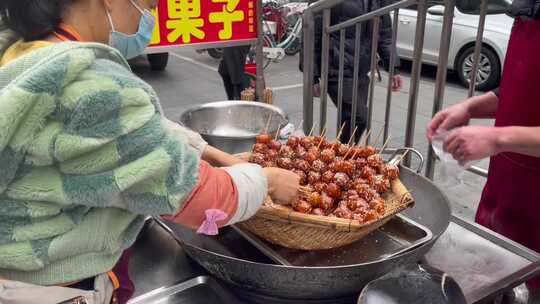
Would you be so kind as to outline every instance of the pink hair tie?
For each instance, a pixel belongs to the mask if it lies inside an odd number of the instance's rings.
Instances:
[[[224,220],[228,217],[227,213],[224,212],[218,209],[207,209],[205,212],[206,218],[203,222],[201,226],[198,228],[197,233],[201,234],[210,235],[217,235],[218,233],[218,229],[217,222],[223,220]]]

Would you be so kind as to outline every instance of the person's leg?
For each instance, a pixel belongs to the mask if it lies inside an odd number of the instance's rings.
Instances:
[[[224,87],[227,95],[227,99],[230,100],[234,100],[234,86],[231,81],[228,71],[225,57],[223,57],[218,68],[218,73],[221,77],[223,81]]]

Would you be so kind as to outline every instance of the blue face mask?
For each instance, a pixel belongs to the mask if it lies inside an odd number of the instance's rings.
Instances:
[[[130,59],[142,54],[150,42],[155,23],[155,18],[150,11],[141,9],[141,8],[131,0],[129,1],[138,9],[142,16],[141,17],[137,33],[129,35],[116,31],[110,14],[107,10],[107,14],[111,28],[109,40],[109,45],[117,49],[126,59]]]

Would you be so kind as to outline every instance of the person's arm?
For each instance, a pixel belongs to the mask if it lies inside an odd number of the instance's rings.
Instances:
[[[224,167],[231,166],[239,164],[247,162],[235,156],[220,150],[212,146],[207,145],[202,154],[202,159],[217,167]]]
[[[441,129],[448,130],[466,125],[467,125],[472,118],[494,118],[497,110],[498,102],[498,96],[493,92],[489,92],[479,96],[472,97],[460,103],[456,104],[441,111],[436,114],[428,125],[426,134],[428,139],[431,141],[437,130]]]
[[[536,157],[540,157],[540,127],[528,127],[511,126],[507,127],[495,127],[496,138],[497,153],[506,152],[512,152]]]
[[[495,92],[491,91],[486,93],[482,95],[476,96],[471,98],[465,102],[470,118],[485,119],[494,118],[497,110],[498,102],[498,97]]]
[[[391,19],[389,15],[383,15],[380,20],[380,27],[378,45],[378,52],[381,57],[384,69],[389,70],[392,51],[392,23]],[[394,53],[395,60],[394,69],[394,74],[399,74],[400,61],[396,50]]]

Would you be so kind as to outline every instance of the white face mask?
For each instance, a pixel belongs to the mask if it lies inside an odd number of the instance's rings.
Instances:
[[[142,14],[137,33],[129,35],[116,31],[109,10],[107,14],[111,28],[109,40],[109,45],[117,49],[126,59],[130,59],[142,54],[150,42],[152,33],[156,22],[154,15],[150,11],[141,9],[133,0],[129,0],[134,7]]]

